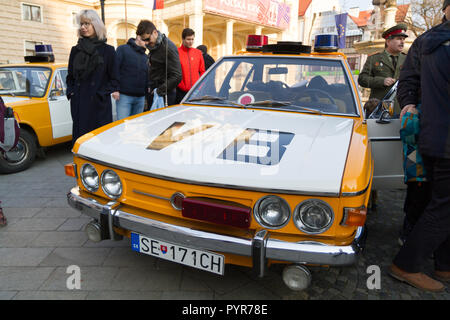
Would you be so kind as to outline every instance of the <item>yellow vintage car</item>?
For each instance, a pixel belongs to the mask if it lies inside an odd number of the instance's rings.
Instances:
[[[312,53],[310,47],[295,43],[263,44],[265,36],[249,37],[248,50],[235,55],[221,58],[204,74],[180,104],[123,119],[93,131],[79,138],[73,147],[74,161],[66,166],[66,174],[76,178],[77,185],[68,192],[68,204],[94,219],[85,228],[91,241],[130,238],[131,250],[220,275],[225,273],[227,264],[251,267],[261,278],[272,263],[286,264],[282,277],[287,286],[294,290],[306,289],[312,280],[307,265],[342,266],[354,264],[364,244],[367,207],[370,191],[375,184],[393,187],[402,185],[401,149],[398,131],[398,119],[391,119],[388,110],[379,109],[381,119],[365,119],[358,91],[345,56],[337,52],[335,37],[315,42],[319,45]],[[391,148],[388,174],[382,166],[374,176],[374,145],[384,145],[384,140]],[[369,138],[369,131],[374,132],[373,143]]]
[[[32,164],[42,147],[47,147],[72,140],[72,121],[69,102],[66,97],[66,86],[67,64],[50,62],[37,62],[35,58],[33,62],[18,64],[0,65],[0,93],[6,105],[13,108],[19,122],[21,131],[18,146],[9,152],[0,153],[0,173],[11,173],[25,170]]]

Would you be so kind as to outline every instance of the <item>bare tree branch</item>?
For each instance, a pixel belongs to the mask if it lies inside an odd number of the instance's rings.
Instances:
[[[411,15],[407,15],[404,22],[408,24],[408,28],[417,36],[436,25],[441,23],[443,15],[442,10],[442,0],[410,0],[411,11]]]

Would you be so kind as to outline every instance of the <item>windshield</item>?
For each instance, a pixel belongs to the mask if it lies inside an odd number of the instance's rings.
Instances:
[[[43,97],[45,94],[51,74],[51,70],[49,68],[39,67],[0,67],[0,94],[5,95],[39,97]]]
[[[357,111],[348,77],[341,61],[300,57],[290,58],[274,57],[241,57],[225,58],[218,62],[212,70],[200,81],[186,98],[185,102],[197,104],[222,105],[263,108],[272,108],[305,112],[356,115]]]

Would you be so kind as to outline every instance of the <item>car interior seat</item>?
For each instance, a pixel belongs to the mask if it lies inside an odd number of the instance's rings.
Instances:
[[[326,91],[328,87],[328,83],[327,82],[323,77],[319,75],[320,76],[316,76],[311,79],[308,85],[308,89],[316,89]]]

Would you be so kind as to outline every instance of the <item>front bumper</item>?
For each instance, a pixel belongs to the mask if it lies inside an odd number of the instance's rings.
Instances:
[[[356,236],[352,244],[345,246],[336,246],[315,242],[305,242],[293,243],[270,238],[268,230],[262,230],[256,233],[252,239],[242,238],[203,231],[166,223],[132,214],[121,210],[118,202],[112,201],[104,205],[93,199],[81,197],[78,187],[74,187],[67,195],[69,204],[72,208],[76,209],[100,222],[103,233],[108,235],[108,238],[117,240],[121,238],[114,232],[114,227],[118,227],[164,241],[193,248],[252,257],[254,270],[259,276],[263,276],[266,265],[268,259],[284,261],[302,264],[312,264],[336,266],[342,266],[354,264],[357,260],[359,254],[363,247],[365,238],[365,231],[363,227],[358,228]]]

